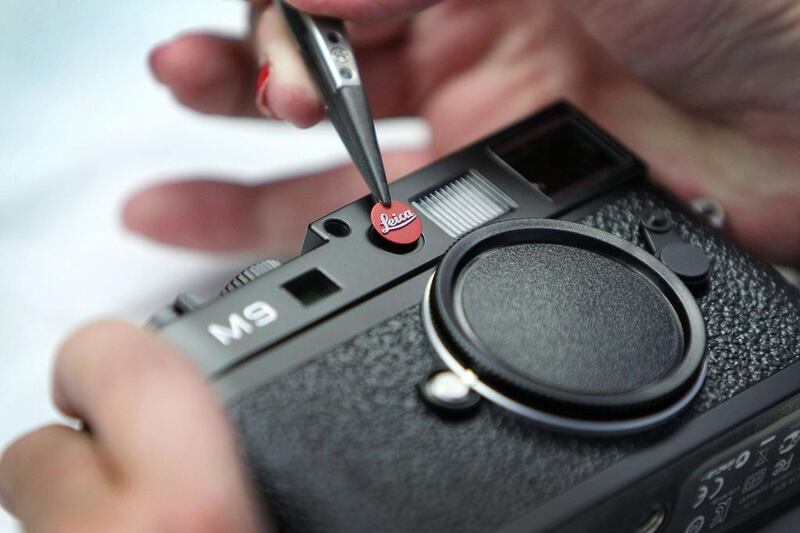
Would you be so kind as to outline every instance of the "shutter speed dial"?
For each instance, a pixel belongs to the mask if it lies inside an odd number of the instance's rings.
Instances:
[[[281,262],[273,259],[268,259],[256,263],[247,268],[235,277],[222,291],[222,295],[232,292],[252,282],[265,274],[282,266]]]

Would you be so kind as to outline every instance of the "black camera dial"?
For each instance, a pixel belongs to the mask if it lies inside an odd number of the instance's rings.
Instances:
[[[222,291],[223,295],[234,291],[252,282],[265,274],[282,266],[281,262],[270,259],[266,259],[258,262],[248,267],[231,280]]]
[[[433,347],[445,364],[484,397],[498,405],[549,426],[584,433],[625,433],[652,427],[679,413],[698,392],[704,376],[705,329],[697,304],[686,286],[658,259],[630,243],[605,232],[570,222],[533,219],[501,222],[481,228],[456,243],[444,257],[428,289],[423,308],[423,320]]]

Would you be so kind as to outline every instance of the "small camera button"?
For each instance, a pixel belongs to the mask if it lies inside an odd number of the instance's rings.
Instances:
[[[707,281],[711,268],[710,260],[703,250],[696,246],[688,244],[684,242],[672,242],[663,247],[659,255],[660,261],[683,281],[688,285],[695,286],[701,285]]]
[[[421,383],[418,388],[421,395],[428,405],[436,409],[440,414],[449,415],[462,415],[472,412],[478,405],[481,397],[475,392],[459,377],[454,373],[448,370],[438,370],[431,373],[425,381]]]
[[[371,214],[372,226],[377,236],[388,244],[398,246],[415,246],[422,236],[423,228],[418,215],[415,210],[406,204],[395,200],[388,207],[378,202],[372,209]]]

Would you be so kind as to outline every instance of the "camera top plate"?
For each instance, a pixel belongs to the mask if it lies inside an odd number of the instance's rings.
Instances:
[[[417,208],[424,231],[416,246],[393,249],[373,238],[375,233],[370,215],[371,198],[364,197],[310,224],[300,256],[249,281],[246,288],[226,292],[222,297],[192,307],[190,312],[180,311],[158,325],[163,336],[184,349],[203,372],[216,380],[264,351],[274,347],[432,268],[456,240],[430,212]],[[632,153],[601,130],[580,112],[565,102],[560,102],[503,130],[478,141],[391,184],[392,197],[410,206],[428,194],[445,194],[444,188],[467,176],[480,176],[483,182],[490,182],[506,210],[494,219],[555,217],[644,175],[646,166]],[[576,147],[592,165],[586,168],[573,165],[574,172],[583,172],[567,186],[558,174],[544,181],[531,181],[528,172],[551,173],[553,169],[537,166],[543,155],[534,151],[534,161],[523,158],[539,140],[554,136]],[[304,292],[301,299],[291,287],[306,284],[308,280],[316,280],[323,298]],[[564,163],[582,158],[563,153]],[[472,204],[466,203],[462,210],[469,211]]]

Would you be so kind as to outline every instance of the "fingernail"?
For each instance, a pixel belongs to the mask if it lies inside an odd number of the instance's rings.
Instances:
[[[270,74],[270,68],[268,64],[265,64],[261,69],[258,76],[256,87],[256,97],[257,105],[262,114],[268,117],[272,117],[272,113],[269,107],[268,96],[268,92],[265,87]]]
[[[158,61],[159,63],[159,58],[168,47],[169,43],[162,43],[151,50],[148,58],[148,62],[150,69],[154,76],[159,82],[163,83],[163,79],[161,77],[157,67]]]
[[[261,68],[258,76],[256,88],[256,92],[260,92],[266,82],[268,78],[270,73],[270,69],[268,63]]]

